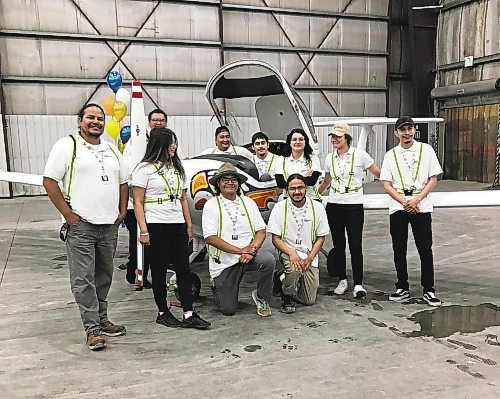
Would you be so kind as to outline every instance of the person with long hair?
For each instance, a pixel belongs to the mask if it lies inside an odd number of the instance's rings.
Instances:
[[[320,194],[316,186],[318,180],[322,173],[319,158],[314,154],[309,142],[309,138],[303,129],[299,128],[294,128],[287,136],[282,158],[276,167],[275,176],[278,188],[286,189],[287,185],[287,180],[290,175],[297,173],[305,177],[307,188],[306,197],[321,200]]]
[[[322,193],[330,186],[330,191],[327,201],[326,210],[333,241],[332,258],[333,262],[328,262],[328,271],[331,276],[339,276],[338,286],[332,291],[337,295],[343,295],[348,289],[346,269],[346,232],[348,239],[354,284],[353,297],[360,300],[368,294],[362,285],[363,279],[363,266],[362,237],[364,220],[363,199],[363,179],[365,175],[365,170],[369,170],[377,179],[380,175],[380,170],[372,158],[366,151],[351,146],[352,139],[348,125],[344,123],[337,123],[329,134],[334,151],[330,153],[325,157],[325,167],[326,171],[325,178],[318,190]]]
[[[211,324],[200,317],[193,309],[193,294],[191,288],[191,273],[189,263],[188,243],[193,234],[191,219],[186,196],[187,186],[185,171],[177,152],[177,137],[172,130],[162,127],[156,127],[151,130],[144,158],[132,174],[132,189],[135,215],[140,229],[139,242],[148,246],[154,298],[158,309],[156,323],[169,327],[180,327],[202,329],[207,329]],[[182,323],[168,310],[167,301],[166,275],[169,264],[176,273],[180,300],[184,311]]]

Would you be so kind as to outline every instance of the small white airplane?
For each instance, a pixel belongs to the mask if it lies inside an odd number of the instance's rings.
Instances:
[[[301,127],[306,132],[314,152],[319,154],[319,142],[315,132],[315,127],[333,126],[341,120],[314,123],[303,101],[278,70],[265,62],[253,60],[243,60],[228,64],[220,68],[209,81],[206,88],[206,95],[216,117],[221,125],[229,126],[233,139],[238,136],[239,128],[225,113],[226,104],[232,100],[244,99],[254,101],[254,108],[260,130],[267,134],[271,142],[271,151],[279,153],[286,133],[297,127]],[[232,162],[248,179],[242,188],[244,193],[256,202],[264,218],[268,217],[280,191],[274,181],[264,182],[259,181],[258,171],[253,163],[244,157],[232,155],[202,155],[183,161],[189,185],[188,197],[194,232],[192,260],[205,248],[201,227],[201,218],[203,206],[214,194],[208,182],[210,177],[215,173],[223,162]],[[139,81],[134,81],[132,86],[131,119],[132,136],[125,149],[124,156],[131,156],[133,166],[140,162],[145,151],[148,131],[145,117],[141,86]],[[468,191],[466,192],[434,192],[430,194],[435,207],[500,206],[500,191]],[[367,140],[375,125],[390,125],[395,123],[396,118],[377,118],[344,119],[350,126],[362,126],[357,146],[365,149]],[[22,173],[0,171],[0,181],[42,185],[42,176]],[[385,194],[364,195],[364,206],[368,209],[383,209],[388,207],[389,197]],[[442,122],[442,118],[414,118],[415,123]]]

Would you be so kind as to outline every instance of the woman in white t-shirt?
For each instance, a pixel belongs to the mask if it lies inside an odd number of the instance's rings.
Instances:
[[[193,311],[193,298],[189,257],[188,243],[192,236],[192,225],[186,195],[187,187],[185,171],[177,153],[178,142],[175,133],[168,128],[158,127],[151,130],[144,158],[132,173],[132,182],[134,209],[140,232],[139,242],[149,246],[149,256],[154,298],[158,309],[157,323],[169,327],[181,327],[207,329],[211,325]],[[175,318],[168,309],[166,284],[167,268],[174,270],[176,274],[180,300],[184,311],[182,322]]]
[[[359,148],[351,147],[352,138],[349,133],[349,126],[344,123],[337,123],[330,134],[333,152],[328,154],[325,159],[325,178],[319,188],[321,194],[330,186],[330,193],[326,200],[327,201],[326,210],[333,241],[332,257],[329,254],[328,271],[331,276],[339,275],[339,285],[332,291],[338,295],[344,294],[348,287],[346,269],[346,231],[349,245],[354,284],[353,296],[358,299],[366,297],[366,290],[362,287],[363,271],[362,235],[364,221],[363,198],[363,179],[365,175],[365,170],[369,170],[376,177],[380,177],[380,170],[370,155],[365,151]]]
[[[322,173],[319,158],[313,154],[313,150],[309,144],[309,138],[303,129],[299,128],[295,128],[288,134],[283,152],[283,158],[281,158],[275,169],[275,177],[278,188],[286,189],[286,182],[289,176],[296,173],[300,174],[305,177],[307,188],[306,197],[321,200],[321,196],[316,185],[318,180]],[[288,196],[285,192],[286,198]]]

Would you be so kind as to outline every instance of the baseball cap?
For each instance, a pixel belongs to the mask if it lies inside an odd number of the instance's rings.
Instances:
[[[403,126],[405,125],[409,125],[414,126],[414,122],[412,118],[408,116],[401,116],[403,117],[399,117],[396,122],[395,125],[396,130],[397,130]]]
[[[338,123],[333,126],[332,131],[327,135],[331,136],[334,135],[339,137],[344,136],[344,135],[349,133],[350,129],[348,124],[346,123]]]

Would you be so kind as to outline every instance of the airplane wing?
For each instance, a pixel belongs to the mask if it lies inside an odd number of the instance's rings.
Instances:
[[[314,123],[314,127],[326,127],[333,126],[338,123],[346,123],[351,126],[362,126],[367,125],[371,126],[376,125],[391,125],[396,124],[397,118],[376,117],[368,117],[366,118],[359,118],[338,120],[334,120]],[[443,118],[432,118],[412,118],[415,124],[422,123],[437,123],[445,121]]]
[[[13,172],[8,172],[0,169],[0,181],[5,181],[7,182],[18,183],[41,186],[43,185],[43,176],[41,175],[23,173]]]
[[[445,192],[431,192],[429,195],[434,207],[438,208],[451,207],[465,207],[500,206],[500,191],[496,190],[489,191],[467,191]],[[387,209],[389,204],[390,195],[384,194],[365,194],[363,198],[364,206],[365,209]]]

